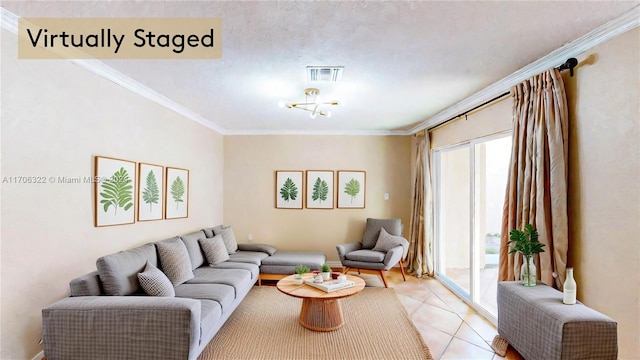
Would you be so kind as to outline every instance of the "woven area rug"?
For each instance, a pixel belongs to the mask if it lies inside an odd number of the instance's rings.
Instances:
[[[353,296],[341,299],[345,324],[337,330],[330,332],[314,332],[303,327],[297,322],[302,300],[285,295],[272,286],[254,287],[199,357],[198,360],[230,359],[383,359],[433,359],[423,339],[407,315],[393,288],[366,288],[361,292]]]

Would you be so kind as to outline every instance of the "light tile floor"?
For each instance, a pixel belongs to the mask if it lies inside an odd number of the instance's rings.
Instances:
[[[419,279],[413,276],[408,276],[405,283],[398,269],[388,272],[387,277],[417,328],[419,329],[435,360],[436,359],[454,359],[463,360],[486,359],[490,360],[499,359],[523,359],[514,349],[510,348],[505,358],[494,353],[490,345],[497,332],[495,326],[480,315],[433,277]]]

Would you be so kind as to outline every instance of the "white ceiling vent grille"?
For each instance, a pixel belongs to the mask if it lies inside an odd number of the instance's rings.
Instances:
[[[341,80],[343,70],[345,66],[307,66],[307,76],[309,82],[319,82],[323,81],[334,82]]]

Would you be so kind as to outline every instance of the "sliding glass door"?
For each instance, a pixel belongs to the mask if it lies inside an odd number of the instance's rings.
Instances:
[[[434,151],[434,161],[436,176],[436,276],[477,310],[495,322],[496,313],[496,297],[498,254],[502,214],[511,147],[511,137],[508,133],[495,136],[482,138]]]

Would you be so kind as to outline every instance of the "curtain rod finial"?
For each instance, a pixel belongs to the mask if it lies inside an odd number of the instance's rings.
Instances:
[[[570,76],[573,77],[573,70],[578,64],[578,60],[575,58],[569,58],[566,62],[558,67],[558,70],[563,71],[561,70],[569,69],[570,71]]]

